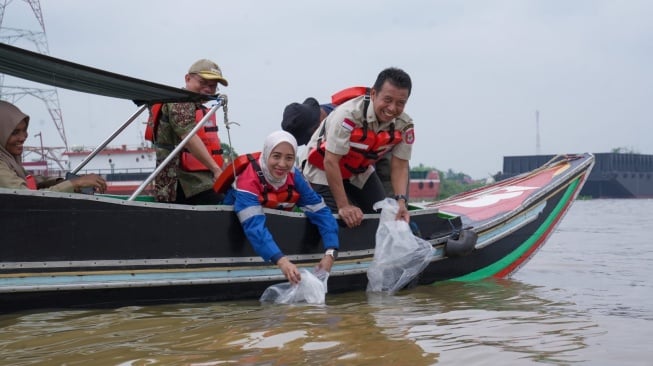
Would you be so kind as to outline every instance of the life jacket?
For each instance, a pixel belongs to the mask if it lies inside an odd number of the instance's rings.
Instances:
[[[214,113],[205,124],[196,134],[201,140],[209,153],[218,166],[221,167],[224,163],[223,152],[218,134],[218,129]],[[150,116],[146,125],[145,136],[147,140],[152,141],[155,146],[170,150],[174,150],[174,146],[166,146],[159,144],[155,141],[158,126],[161,121],[161,109],[163,104],[159,103],[152,105],[150,111]],[[181,154],[180,163],[183,170],[190,171],[208,171],[209,169],[190,153],[188,150],[184,149]],[[204,117],[206,113],[206,108],[202,106],[201,108],[196,109],[195,118],[196,123],[200,122]]]
[[[337,106],[351,99],[364,95],[368,92],[369,88],[362,86],[353,86],[355,87],[350,87],[342,90],[332,95],[331,99],[331,103]]]
[[[294,188],[294,176],[292,173],[288,175],[287,188],[282,191],[276,191],[273,187],[269,185],[265,179],[262,171],[258,162],[261,152],[256,152],[250,154],[240,155],[229,164],[223,171],[214,184],[213,189],[219,193],[225,193],[233,184],[235,177],[243,173],[247,167],[252,166],[263,188],[263,192],[258,197],[259,201],[263,207],[291,211],[300,197],[299,193]]]
[[[160,103],[156,103],[150,107],[150,114],[147,122],[144,136],[146,140],[150,141],[154,143],[158,127],[162,105],[164,105]]]
[[[31,175],[27,175],[25,178],[28,189],[32,190],[36,190],[38,189],[37,184],[35,177]]]
[[[348,125],[352,130],[350,137],[350,151],[340,159],[339,164],[341,174],[343,179],[347,179],[355,174],[359,174],[364,172],[385,154],[402,141],[401,133],[394,128],[394,123],[390,124],[390,130],[376,133],[369,129],[366,118],[370,100],[370,89],[363,87],[353,87],[342,90],[332,96],[332,102],[343,102],[361,95],[361,90],[365,96],[364,103],[363,126],[354,128],[355,123],[349,119],[345,119],[342,123]],[[324,159],[326,148],[326,141],[323,141],[325,130],[325,125],[323,125],[316,147],[311,149],[308,155],[308,162],[315,166],[319,169],[324,170]]]

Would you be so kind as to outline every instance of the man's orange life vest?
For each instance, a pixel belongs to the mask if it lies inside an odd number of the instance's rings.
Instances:
[[[355,123],[349,119],[345,119],[342,123],[352,130],[350,138],[350,149],[348,153],[339,160],[340,171],[343,179],[349,179],[352,175],[363,173],[386,153],[390,151],[393,147],[401,142],[402,138],[401,133],[394,129],[394,123],[390,124],[390,131],[380,131],[376,133],[368,128],[366,117],[370,99],[370,89],[365,87],[350,87],[334,94],[332,97],[332,103],[338,105],[361,95],[365,95],[364,104],[363,123],[363,127],[355,127]],[[326,143],[323,139],[325,130],[325,126],[323,125],[320,137],[318,140],[316,148],[312,148],[308,155],[308,161],[319,169],[324,170],[324,159],[326,148]]]
[[[288,174],[287,188],[281,191],[277,191],[266,182],[258,162],[261,152],[257,152],[249,154],[240,155],[229,164],[223,171],[214,184],[213,189],[219,193],[226,193],[228,189],[232,186],[236,176],[242,174],[248,166],[252,166],[263,188],[263,192],[258,197],[259,201],[263,207],[284,210],[292,210],[296,203],[300,198],[299,194],[294,188],[294,177],[292,173]]]
[[[214,113],[205,124],[204,128],[201,128],[196,134],[201,140],[209,153],[218,166],[221,167],[224,163],[221,144],[218,134],[218,129]],[[161,121],[161,109],[163,104],[158,103],[151,106],[149,119],[146,126],[145,137],[148,140],[153,142],[155,146],[172,150],[174,147],[158,145],[155,140],[158,126]],[[208,171],[209,169],[190,153],[188,150],[184,149],[181,154],[180,164],[182,168],[187,171]],[[206,113],[206,108],[203,107],[196,109],[195,122],[198,123],[203,119]]]
[[[340,159],[339,163],[341,174],[343,179],[349,179],[352,175],[363,173],[372,165],[388,152],[396,145],[400,143],[402,139],[400,132],[394,129],[394,124],[391,124],[391,129],[388,131],[381,131],[377,133],[368,129],[362,128],[353,128],[350,139],[350,151]],[[308,161],[319,169],[324,170],[324,158],[326,147],[326,142],[318,141],[319,146],[310,150],[308,157]],[[345,122],[350,121],[346,119]]]
[[[331,98],[331,103],[337,106],[351,99],[364,95],[369,92],[369,88],[361,86],[357,86],[353,87],[349,87],[333,94]]]

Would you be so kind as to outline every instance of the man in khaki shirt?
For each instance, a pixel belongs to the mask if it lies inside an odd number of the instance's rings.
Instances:
[[[320,104],[315,98],[309,97],[302,103],[291,103],[285,107],[281,124],[282,129],[290,133],[296,138],[298,145],[306,145],[319,125],[338,105],[330,103],[324,104]],[[382,183],[387,197],[394,197],[394,193],[390,179],[390,162],[391,154],[386,154],[374,164],[374,168]],[[306,150],[302,148],[302,152],[298,157],[300,162],[305,159]]]
[[[185,169],[179,154],[164,167],[155,178],[155,196],[157,201],[197,205],[211,205],[221,203],[223,198],[221,194],[217,194],[213,189],[213,184],[222,171],[222,167],[218,165],[209,149],[198,135],[194,135],[185,146],[186,150],[206,168],[201,170],[189,170]],[[162,105],[158,126],[153,141],[156,148],[157,166],[163,162],[177,145],[192,131],[198,122],[197,112],[202,110],[202,116],[206,109],[200,102],[190,102],[186,103],[167,103]],[[218,88],[218,84],[228,86],[228,82],[224,77],[220,68],[215,62],[207,59],[202,59],[195,62],[184,77],[186,90],[207,95],[216,95]]]
[[[373,204],[385,198],[384,188],[371,163],[345,180],[340,167],[340,160],[351,153],[351,148],[356,148],[356,143],[351,141],[352,130],[363,127],[366,122],[368,129],[376,133],[395,130],[401,133],[401,141],[385,154],[391,154],[391,181],[399,206],[398,218],[409,222],[409,215],[406,207],[408,180],[408,164],[412,151],[412,145],[415,139],[412,119],[403,112],[411,91],[412,85],[409,75],[401,69],[387,68],[379,74],[366,102],[366,96],[354,98],[342,104],[320,123],[308,144],[309,151],[316,148],[320,142],[325,141],[323,169],[307,161],[303,173],[316,191],[323,196],[327,205],[341,217],[348,227],[354,227],[360,225],[364,213],[373,213]]]

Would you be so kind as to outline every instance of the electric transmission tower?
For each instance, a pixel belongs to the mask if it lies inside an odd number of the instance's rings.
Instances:
[[[43,160],[47,160],[54,161],[63,170],[67,169],[62,164],[61,160],[57,151],[62,150],[67,151],[68,147],[59,100],[57,89],[46,89],[35,87],[13,86],[5,85],[5,75],[0,74],[0,98],[14,103],[26,96],[34,97],[42,101],[45,105],[63,142],[64,147],[60,148],[27,148],[28,152],[39,151]],[[3,22],[8,7],[14,0],[0,0],[0,42],[11,45],[25,41],[34,45],[37,52],[48,55],[49,52],[45,27],[39,0],[25,0],[21,1],[29,6],[38,23],[40,29],[33,30],[20,28],[3,27]]]

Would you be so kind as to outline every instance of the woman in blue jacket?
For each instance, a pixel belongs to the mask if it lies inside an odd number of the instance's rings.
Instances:
[[[235,188],[227,193],[224,203],[233,205],[247,237],[257,253],[265,260],[276,264],[290,283],[298,283],[301,279],[299,270],[282,252],[267,228],[263,207],[290,210],[296,205],[304,211],[308,219],[317,226],[321,235],[326,251],[318,266],[325,271],[330,271],[339,250],[338,226],[334,217],[322,198],[309,185],[295,165],[297,150],[297,142],[292,135],[284,131],[276,131],[266,137],[261,155],[258,160],[252,160],[246,168],[236,177]]]

